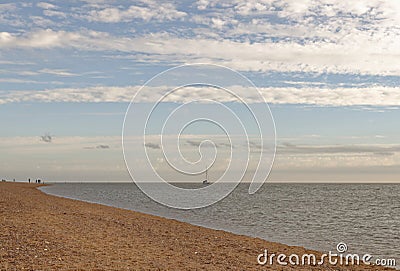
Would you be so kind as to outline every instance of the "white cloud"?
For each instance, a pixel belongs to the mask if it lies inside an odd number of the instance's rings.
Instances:
[[[138,19],[146,21],[154,20],[159,21],[166,21],[179,19],[185,17],[187,14],[184,12],[177,10],[173,4],[169,3],[158,3],[151,1],[147,1],[146,4],[138,5],[132,5],[127,8],[109,7],[98,9],[90,10],[87,15],[82,17],[90,21],[95,21],[111,23],[124,22],[128,22],[133,20]]]
[[[125,166],[121,154],[121,141],[120,136],[108,137],[54,137],[51,144],[42,142],[39,137],[5,137],[1,138],[0,145],[3,154],[0,158],[0,170],[5,178],[11,179],[13,178],[24,180],[38,178],[48,181],[89,181],[87,180],[97,181],[101,180],[106,181],[130,181],[129,177],[125,172]],[[108,145],[110,149],[101,149],[96,147],[101,145],[105,146]],[[106,155],[98,155],[103,151],[107,151]]]
[[[38,5],[37,6],[43,9],[58,9],[56,8],[58,7],[53,4],[45,2],[40,2],[36,4]]]
[[[114,146],[121,146],[121,140],[120,136],[100,136],[86,137],[78,136],[62,137],[54,136],[52,147],[42,143],[40,136],[35,137],[29,136],[23,137],[22,135],[17,137],[3,137],[0,143],[1,148],[13,149],[18,148],[23,152],[23,148],[28,147],[28,148],[33,147],[41,149],[41,147],[48,148],[56,148],[60,150],[69,150],[72,145],[75,149],[79,150],[86,146],[96,145],[102,143]]]
[[[7,65],[19,65],[24,66],[29,65],[33,65],[36,63],[25,61],[14,61],[4,60],[0,60],[0,64]],[[1,37],[1,33],[0,35]]]
[[[292,87],[280,88],[269,87],[265,88],[258,88],[267,103],[274,104],[305,104],[319,106],[400,106],[400,87],[370,86],[372,87],[354,88],[321,88],[315,87],[307,88],[296,88]],[[97,87],[77,88],[63,88],[39,91],[18,91],[6,92],[0,96],[0,104],[16,102],[130,102],[136,92],[141,86],[114,87],[112,86],[95,86]],[[214,88],[204,88],[188,87],[178,91],[173,95],[169,95],[164,101],[181,103],[199,100],[206,98],[221,102],[229,102],[233,101],[237,102],[236,98]],[[167,90],[171,90],[172,86],[159,86],[146,88],[147,92],[140,96],[139,102],[155,102],[166,93]],[[249,103],[260,103],[259,97],[248,91],[248,89],[238,86],[232,86],[228,88]]]
[[[135,91],[136,87],[108,87],[102,86],[100,87],[84,88],[78,89],[68,88],[37,91],[13,91],[0,97],[0,104],[16,102],[30,102],[28,101],[37,102],[123,102],[130,101]]]
[[[64,69],[48,69],[47,68],[39,70],[40,73],[44,73],[53,75],[66,77],[71,76],[76,76],[77,74],[72,73]]]
[[[56,23],[51,20],[47,18],[45,18],[41,16],[31,16],[29,17],[33,24],[34,24],[42,28],[46,28],[47,27],[56,25]]]
[[[12,3],[7,3],[3,4],[0,4],[0,12],[4,12],[17,10],[16,9],[16,4]]]
[[[23,79],[13,78],[0,78],[0,82],[11,83],[27,83],[25,84],[31,83],[35,84],[36,83],[40,83],[40,82],[32,80]],[[2,103],[1,101],[0,104]]]
[[[68,14],[65,13],[60,11],[52,10],[45,10],[44,9],[43,14],[49,17],[56,17],[63,18],[67,18]]]
[[[136,54],[135,60],[148,63],[167,62],[182,63],[203,61],[226,65],[241,71],[314,72],[343,73],[369,75],[400,75],[400,15],[400,2],[395,0],[382,1],[378,0],[365,1],[305,0],[294,1],[278,0],[252,1],[208,1],[202,0],[195,3],[202,13],[185,13],[178,10],[174,4],[149,1],[140,1],[130,6],[124,7],[102,1],[88,1],[92,4],[74,8],[75,14],[67,13],[52,4],[41,2],[37,4],[49,16],[66,16],[66,23],[70,24],[69,18],[106,22],[127,22],[137,19],[146,21],[147,25],[152,25],[150,21],[181,20],[179,24],[175,24],[174,31],[166,29],[151,34],[136,36],[119,35],[89,30],[69,31],[53,29],[9,32],[0,32],[0,48],[15,50],[22,48],[31,49],[43,49],[74,48],[88,51],[127,52]],[[40,25],[45,26],[52,25],[52,21],[37,16],[32,18]],[[16,7],[14,5],[1,5],[0,9],[5,10]],[[186,28],[197,36],[187,35]]]
[[[55,31],[48,29],[29,33],[23,36],[19,36],[6,32],[0,32],[0,46],[5,48],[9,47],[16,48],[14,47],[31,48],[51,48],[64,46],[69,45],[73,42],[77,42],[78,40],[82,38],[82,34],[70,32],[60,31]]]
[[[400,37],[400,2],[395,0],[382,1],[378,0],[368,1],[302,0],[296,1],[276,0],[254,1],[206,1],[202,0],[197,2],[198,8],[202,10],[207,9],[206,15],[197,15],[196,21],[205,22],[211,16],[224,16],[226,21],[235,19],[238,23],[218,33],[220,37],[226,40],[243,40],[243,36],[255,44],[248,47],[246,52],[255,52],[259,53],[260,60],[250,57],[242,58],[238,55],[237,61],[228,61],[224,63],[246,70],[264,70],[290,71],[294,70],[337,72],[341,73],[382,74],[399,75],[399,66],[395,65],[385,71],[382,69],[392,57],[399,60]],[[211,32],[207,29],[200,29],[196,33],[212,39],[215,32]],[[282,18],[277,21],[276,16]]]
[[[0,26],[1,24],[3,29],[5,26],[20,27],[24,27],[25,25],[24,19],[23,19],[21,15],[18,14],[18,9],[16,4],[14,3],[9,3],[5,4],[0,4]]]
[[[370,86],[372,87],[354,88],[291,88],[261,88],[261,91],[264,97],[269,103],[278,104],[306,104],[328,106],[342,106],[365,105],[377,106],[400,105],[400,87]]]
[[[0,32],[0,40],[3,45],[8,45],[6,44],[10,43],[15,40],[15,37],[9,33],[7,32]]]
[[[60,180],[64,181],[66,177],[73,181],[88,180],[89,176],[97,175],[93,180],[108,181],[112,173],[119,172],[119,178],[112,181],[130,180],[126,174],[124,162],[121,156],[121,136],[73,137],[55,137],[52,145],[41,142],[39,137],[3,137],[0,141],[0,147],[5,155],[0,157],[0,169],[6,175],[18,175],[22,168],[23,176],[42,176],[48,180]],[[399,146],[386,144],[376,145],[369,145],[360,146],[348,145],[333,146],[329,145],[310,145],[290,146],[278,148],[273,174],[282,170],[298,171],[312,175],[312,170],[320,170],[322,174],[324,170],[333,169],[337,175],[339,169],[347,168],[351,177],[347,181],[353,181],[360,176],[354,173],[354,169],[363,170],[373,167],[375,173],[380,172],[379,177],[391,172],[389,167],[398,167],[400,163]],[[182,137],[181,152],[191,158],[196,157],[197,147],[184,143],[190,140],[204,140],[204,136],[215,142],[220,142],[222,138],[204,135],[188,135]],[[151,161],[158,172],[164,175],[170,168],[162,158],[161,150],[157,148],[148,149]],[[134,143],[135,151],[143,147],[143,137],[130,137],[125,139]],[[213,171],[216,176],[226,169],[226,161],[222,159],[219,163],[213,166]],[[148,143],[155,146],[159,141],[159,136],[148,136]],[[217,151],[222,157],[230,152],[229,148],[220,147]],[[103,151],[99,145],[109,146],[106,156],[98,153]],[[391,150],[390,156],[374,152],[381,150]],[[237,161],[231,163],[244,163],[240,156]],[[248,170],[254,170],[254,165],[250,164]],[[138,160],[137,163],[146,163]],[[76,158],[71,160],[70,156]]]
[[[83,50],[96,51],[109,50],[149,54],[145,61],[158,61],[191,62],[201,59],[210,62],[222,64],[241,71],[318,72],[390,75],[400,75],[400,55],[398,49],[400,45],[400,39],[383,42],[367,36],[361,36],[356,39],[348,39],[346,43],[340,44],[321,42],[312,42],[304,44],[299,44],[295,42],[265,42],[255,43],[208,39],[204,38],[179,38],[164,34],[157,34],[133,38],[113,36],[107,33],[91,31],[76,32],[58,31],[47,29],[20,35],[4,32],[0,32],[0,47],[11,48],[55,48],[59,47],[66,48],[71,47]]]
[[[296,145],[286,142],[277,147],[280,153],[299,154],[327,154],[325,155],[334,154],[365,154],[372,153],[378,156],[390,156],[400,152],[400,145],[379,144],[373,145],[336,145]]]

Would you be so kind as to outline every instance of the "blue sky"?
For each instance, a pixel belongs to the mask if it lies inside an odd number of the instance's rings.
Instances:
[[[270,107],[275,119],[278,145],[276,161],[270,181],[397,181],[400,165],[400,131],[399,127],[400,111],[400,2],[396,0],[349,1],[317,0],[286,1],[282,0],[248,1],[127,1],[75,0],[66,2],[54,1],[3,1],[0,7],[0,129],[2,156],[0,160],[0,174],[7,178],[25,179],[29,176],[58,181],[71,180],[82,181],[129,181],[122,157],[121,137],[124,114],[133,96],[145,82],[160,72],[178,65],[196,63],[208,63],[226,66],[243,74],[255,84]],[[159,107],[159,122],[176,107],[194,97],[177,95]],[[141,107],[152,101],[165,91],[163,84],[150,87]],[[234,108],[235,104],[211,90],[200,92],[205,97],[217,100]],[[212,127],[190,130],[199,140],[205,134],[213,134]],[[52,142],[42,142],[39,137],[48,132],[53,136]],[[245,96],[246,89],[232,84],[232,89]],[[214,110],[211,105],[200,105],[200,110]],[[139,128],[133,136],[141,136]],[[259,100],[249,100],[256,105]],[[166,169],[158,165],[161,171]]]

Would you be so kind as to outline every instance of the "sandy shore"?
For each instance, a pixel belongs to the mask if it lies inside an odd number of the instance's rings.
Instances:
[[[320,253],[299,247],[293,247],[221,231],[213,230],[176,221],[126,210],[47,195],[36,189],[36,184],[0,183],[0,270],[390,270],[386,268],[380,268],[369,266],[296,266],[266,265],[262,266],[257,263],[257,256],[266,249],[271,253],[297,254],[314,253],[320,256]]]

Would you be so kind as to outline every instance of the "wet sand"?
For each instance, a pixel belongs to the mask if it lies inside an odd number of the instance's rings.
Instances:
[[[0,270],[392,270],[387,268],[368,266],[334,266],[326,264],[322,266],[280,266],[275,262],[273,266],[267,265],[262,266],[257,263],[257,256],[266,249],[271,253],[297,254],[314,253],[320,256],[318,252],[244,236],[234,234],[223,231],[209,229],[173,220],[126,210],[47,195],[35,188],[40,185],[16,183],[0,183]]]

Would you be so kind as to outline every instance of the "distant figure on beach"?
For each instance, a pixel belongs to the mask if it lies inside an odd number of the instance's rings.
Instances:
[[[28,180],[29,184],[31,181],[30,177]]]
[[[14,177],[13,182],[15,182],[15,178]]]
[[[41,182],[41,180],[39,178],[38,181],[39,185]]]
[[[208,180],[208,170],[206,170],[205,174],[206,172],[206,176],[205,181],[204,179],[202,183],[205,185],[209,185],[210,183]]]

